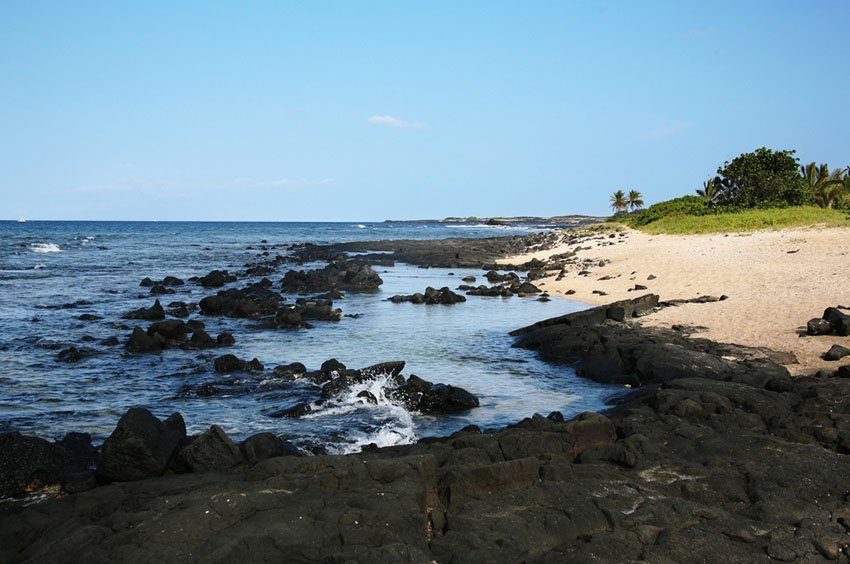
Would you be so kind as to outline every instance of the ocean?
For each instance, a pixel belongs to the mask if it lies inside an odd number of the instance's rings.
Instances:
[[[314,328],[258,330],[250,320],[203,316],[198,310],[188,317],[205,322],[207,333],[232,332],[237,344],[226,348],[196,351],[169,348],[160,354],[130,354],[123,346],[134,326],[150,323],[120,319],[125,312],[154,304],[155,297],[139,282],[144,278],[201,276],[214,269],[243,270],[245,264],[258,259],[264,246],[273,254],[287,254],[284,245],[389,239],[428,239],[526,234],[538,227],[401,222],[384,223],[57,222],[0,222],[0,432],[14,430],[56,440],[69,431],[89,432],[97,442],[107,437],[122,414],[131,406],[143,406],[162,418],[178,410],[184,417],[189,433],[199,433],[216,423],[236,440],[267,430],[304,447],[320,446],[334,453],[354,452],[371,442],[382,446],[409,443],[426,436],[445,436],[471,423],[486,428],[500,427],[537,413],[560,411],[567,417],[583,411],[597,411],[615,389],[579,379],[571,368],[546,365],[531,352],[513,348],[509,331],[542,319],[584,309],[587,305],[558,297],[544,303],[531,298],[468,297],[467,302],[450,306],[386,302],[391,295],[423,291],[426,286],[455,288],[464,276],[483,276],[483,270],[424,268],[402,265],[375,268],[384,281],[378,294],[350,294],[334,304],[347,315],[338,322],[314,322]],[[379,382],[363,384],[340,401],[318,407],[305,419],[274,419],[268,414],[317,397],[317,387],[305,381],[288,382],[274,377],[272,367],[299,361],[313,370],[332,357],[355,369],[386,361],[405,360],[404,374],[465,388],[480,398],[480,408],[459,414],[434,416],[412,413],[382,396]],[[213,358],[228,352],[245,359],[257,358],[266,367],[262,373],[223,375],[213,372]],[[174,295],[159,296],[164,306],[171,301],[196,302],[215,291],[187,281]],[[71,346],[91,349],[93,355],[73,363],[59,362],[57,353]],[[324,266],[285,264],[269,277],[277,287],[286,270]],[[363,403],[355,394],[366,387],[378,395],[378,405]],[[218,392],[212,395],[197,394],[198,387],[211,383]],[[243,278],[225,287],[241,287],[257,279]],[[85,313],[102,318],[90,321],[77,319]],[[120,345],[101,343],[115,336]]]

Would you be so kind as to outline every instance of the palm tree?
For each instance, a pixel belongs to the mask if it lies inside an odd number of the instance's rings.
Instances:
[[[631,190],[628,195],[627,200],[627,204],[629,208],[633,211],[641,208],[644,206],[644,202],[642,198],[642,194],[638,191],[634,190]]]
[[[843,170],[837,170],[830,173],[828,165],[825,162],[819,165],[814,162],[801,166],[801,172],[804,183],[810,192],[816,204],[823,208],[831,208],[835,203],[840,203],[844,196],[845,191],[844,182],[845,175]]]
[[[703,189],[696,189],[696,194],[705,199],[709,206],[716,204],[720,195],[720,178],[716,176],[704,182]]]
[[[612,209],[614,209],[616,215],[626,211],[628,205],[628,201],[626,195],[623,190],[618,190],[610,197],[610,202]]]
[[[842,190],[837,200],[837,204],[846,206],[850,206],[850,165],[844,171],[841,186]]]

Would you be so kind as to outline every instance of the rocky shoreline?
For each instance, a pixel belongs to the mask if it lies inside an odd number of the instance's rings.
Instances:
[[[469,427],[446,438],[424,439],[413,445],[377,449],[346,456],[275,457],[226,471],[177,474],[137,481],[120,481],[29,507],[5,507],[0,515],[0,560],[60,562],[70,554],[85,561],[197,561],[540,562],[598,559],[606,561],[796,561],[847,560],[850,505],[846,476],[850,470],[850,376],[845,367],[816,377],[792,378],[771,351],[713,343],[678,331],[642,327],[631,320],[658,306],[658,297],[651,295],[543,322],[517,331],[517,345],[533,348],[547,361],[574,364],[582,376],[627,384],[604,414],[585,413],[565,422],[559,413],[535,416],[495,432]]]

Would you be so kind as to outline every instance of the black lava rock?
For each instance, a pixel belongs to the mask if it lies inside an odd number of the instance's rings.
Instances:
[[[122,416],[113,432],[103,445],[101,459],[97,467],[98,478],[108,481],[128,481],[163,475],[186,436],[185,424],[179,413],[175,413],[162,422],[145,408],[131,408]]]

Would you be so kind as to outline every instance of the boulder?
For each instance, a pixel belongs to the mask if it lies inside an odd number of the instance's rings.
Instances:
[[[429,286],[423,294],[417,293],[407,296],[397,295],[388,299],[394,303],[398,303],[409,302],[415,304],[422,304],[435,305],[439,304],[446,305],[451,305],[457,303],[465,302],[467,298],[451,291],[448,287],[444,287],[438,290]]]
[[[320,369],[322,373],[329,376],[340,375],[344,374],[346,371],[346,366],[335,358],[332,358],[323,362]]]
[[[191,339],[189,341],[189,345],[194,348],[202,349],[207,348],[213,348],[219,346],[219,343],[215,340],[207,333],[202,329],[198,329],[193,332]]]
[[[83,321],[95,321],[103,319],[102,317],[92,314],[82,314],[77,317],[78,320]]]
[[[240,450],[246,463],[250,465],[254,465],[264,460],[282,456],[304,456],[295,446],[288,442],[281,439],[272,433],[265,432],[253,435],[249,437],[239,445]]]
[[[191,472],[205,472],[226,470],[243,462],[244,458],[240,449],[218,425],[212,425],[209,430],[197,437],[188,445],[179,451],[175,461],[175,467],[180,470]]]
[[[515,290],[512,288],[514,292],[520,295],[527,294],[535,294],[541,292],[535,285],[529,282],[524,282],[517,286]]]
[[[159,335],[151,336],[140,327],[135,327],[130,337],[125,346],[127,351],[138,353],[159,352],[166,347],[166,340]]]
[[[97,354],[97,350],[86,348],[79,348],[72,346],[62,350],[58,353],[56,358],[59,362],[70,363],[75,363],[87,357]]]
[[[140,308],[127,313],[122,316],[123,319],[131,319],[155,321],[165,319],[165,312],[158,298],[150,308]]]
[[[235,338],[231,333],[227,332],[223,332],[216,336],[216,341],[219,346],[229,346],[235,344]]]
[[[115,429],[102,445],[101,458],[96,470],[98,478],[108,481],[130,481],[163,475],[187,435],[181,414],[175,413],[162,422],[145,408],[130,408],[120,419]]]
[[[255,358],[250,361],[243,360],[231,354],[227,354],[219,357],[214,360],[214,367],[216,372],[225,373],[237,372],[244,371],[248,372],[253,371],[260,371],[264,370],[264,366]]]
[[[155,322],[150,325],[147,331],[149,337],[162,339],[167,345],[174,346],[178,346],[184,343],[189,329],[186,323],[177,319]]]
[[[447,413],[468,410],[479,406],[479,399],[463,388],[442,384],[434,384],[412,374],[404,383],[396,388],[387,390],[388,396],[403,403],[407,409],[427,414],[436,413]]]
[[[833,332],[833,327],[830,322],[822,318],[813,318],[807,322],[807,334],[811,336],[828,335]]]
[[[155,295],[168,295],[176,293],[173,289],[166,287],[162,285],[154,285],[150,290],[150,294]]]
[[[828,361],[836,361],[848,356],[850,356],[850,348],[835,344],[823,355],[823,358]]]
[[[275,418],[300,418],[312,412],[311,404],[307,402],[302,402],[294,406],[277,411],[269,413],[269,416]]]
[[[274,374],[279,377],[286,376],[297,377],[302,375],[306,373],[306,367],[302,363],[296,362],[285,365],[281,365],[274,368]]]
[[[225,284],[236,280],[235,276],[230,275],[227,270],[214,270],[202,277],[196,279],[204,288],[212,288],[221,287]]]

